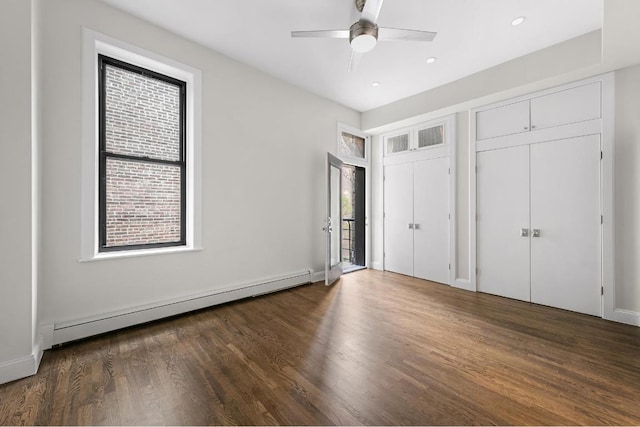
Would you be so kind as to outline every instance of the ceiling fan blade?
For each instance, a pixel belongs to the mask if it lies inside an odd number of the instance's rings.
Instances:
[[[348,39],[350,34],[349,30],[319,30],[315,31],[292,31],[291,34],[292,37],[300,37],[323,38],[327,38]]]
[[[349,72],[353,72],[357,69],[358,65],[364,54],[363,53],[352,50],[349,65],[349,69],[348,67]]]
[[[437,34],[436,32],[431,32],[427,31],[403,29],[385,28],[378,28],[378,40],[389,41],[389,40],[406,41],[423,41],[428,42],[433,41]]]
[[[372,24],[376,24],[377,23],[380,12],[382,6],[383,0],[366,0],[364,7],[361,14],[360,21],[364,21],[368,22]]]

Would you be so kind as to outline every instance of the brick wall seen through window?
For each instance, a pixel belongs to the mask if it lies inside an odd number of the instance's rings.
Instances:
[[[179,245],[185,245],[185,144],[184,133],[185,83],[164,75],[100,55],[100,67],[100,251]]]

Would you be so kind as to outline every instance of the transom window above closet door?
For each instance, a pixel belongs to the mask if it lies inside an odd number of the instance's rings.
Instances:
[[[447,142],[447,127],[448,123],[440,120],[420,124],[411,128],[404,129],[387,135],[383,137],[384,144],[385,156],[425,149],[429,149],[438,146],[444,146]]]

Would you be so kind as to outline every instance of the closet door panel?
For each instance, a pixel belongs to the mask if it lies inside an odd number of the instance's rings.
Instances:
[[[601,118],[601,86],[600,82],[595,82],[590,84],[569,89],[554,93],[544,96],[531,99],[531,120],[532,130],[547,128],[552,127],[589,120]]]
[[[600,293],[601,277],[600,204],[600,135],[589,136],[531,145],[531,228],[540,230],[540,237],[531,237],[531,292],[532,302],[597,316],[601,316],[601,298]]]
[[[476,115],[476,136],[478,140],[507,135],[520,133],[529,131],[529,99],[499,107],[477,112]]]
[[[413,229],[409,228],[409,224],[413,224],[413,165],[409,164],[385,165],[384,192],[384,269],[390,271],[413,276]]]
[[[414,163],[414,229],[414,276],[420,278],[442,283],[449,284],[449,194],[449,157],[443,157]]]
[[[529,230],[529,146],[517,146],[509,148],[481,152],[477,153],[477,264],[478,268],[477,287],[479,291],[526,301],[530,301],[530,245],[528,236],[521,236],[521,229]]]

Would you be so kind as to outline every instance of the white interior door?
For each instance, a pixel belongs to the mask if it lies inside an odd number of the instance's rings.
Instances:
[[[327,191],[326,224],[324,228],[326,239],[325,283],[327,286],[333,283],[342,275],[342,262],[341,258],[342,248],[342,208],[341,199],[342,177],[342,161],[328,152],[327,171]]]
[[[533,302],[598,316],[601,316],[601,256],[600,225],[600,135],[582,137],[531,145],[531,229],[539,231],[539,236],[532,232],[531,245],[531,298]]]
[[[449,284],[449,266],[450,262],[449,239],[449,157],[443,157],[416,162],[414,164],[414,276],[420,278],[442,283]]]
[[[477,153],[477,264],[478,268],[477,287],[479,291],[526,301],[530,301],[530,264],[529,217],[529,146],[517,146],[509,148],[481,152]]]
[[[384,166],[384,269],[390,271],[413,276],[413,256],[414,252],[413,241],[413,164],[399,164]]]

